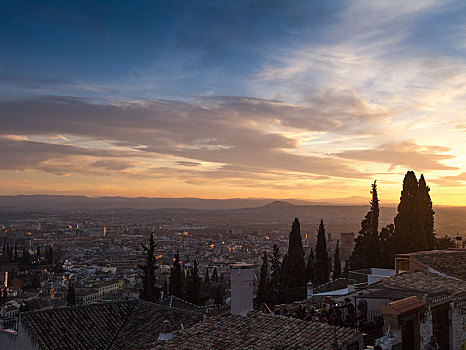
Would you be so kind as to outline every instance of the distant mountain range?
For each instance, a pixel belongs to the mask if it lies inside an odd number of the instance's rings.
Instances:
[[[135,198],[121,197],[94,197],[78,196],[56,195],[18,195],[14,196],[0,196],[0,208],[54,209],[149,209],[172,208],[182,208],[202,210],[219,210],[236,209],[250,207],[257,207],[266,205],[272,202],[280,202],[275,199],[259,198],[208,199],[194,198],[157,198],[139,197]],[[300,205],[355,205],[368,204],[368,199],[361,197],[349,197],[351,198],[334,199],[326,201],[310,201],[290,199],[280,200],[289,204]]]
[[[214,218],[218,217],[251,218],[256,221],[267,222],[275,221],[280,218],[290,220],[295,217],[301,218],[317,225],[322,217],[326,220],[333,232],[357,231],[369,207],[367,198],[355,197],[325,201],[309,201],[289,199],[281,200],[258,198],[211,199],[189,198],[151,198],[101,197],[95,198],[83,196],[43,195],[18,195],[16,196],[0,196],[0,210],[6,218],[11,218],[12,212],[35,212],[43,210],[63,212],[75,210],[112,210],[129,212],[150,211],[151,215],[167,217],[179,215],[208,215]],[[466,207],[441,207],[435,207],[435,228],[440,235],[444,234],[455,235],[458,230],[460,235],[466,233]],[[380,217],[380,227],[384,226],[389,223],[393,223],[393,219],[396,214],[396,205],[389,204],[381,208]]]

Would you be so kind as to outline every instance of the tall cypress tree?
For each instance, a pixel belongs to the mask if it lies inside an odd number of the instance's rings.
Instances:
[[[211,280],[211,281],[215,283],[219,283],[219,278],[218,274],[217,269],[215,266],[214,269],[212,273]]]
[[[271,298],[270,304],[278,304],[280,300],[279,297],[280,282],[281,274],[281,266],[279,246],[277,244],[273,244],[272,254],[271,261],[270,282],[269,287]]]
[[[395,242],[394,231],[394,226],[392,223],[381,229],[379,237],[380,237],[381,248],[380,263],[380,268],[394,269]]]
[[[424,233],[424,238],[425,244],[424,249],[429,250],[434,249],[435,242],[434,225],[434,212],[430,195],[430,188],[431,187],[427,186],[423,173],[419,180],[419,192],[420,208]]]
[[[149,246],[147,247],[143,245],[145,252],[146,257],[146,261],[145,265],[138,265],[142,271],[141,279],[142,277],[142,287],[140,291],[140,299],[147,301],[154,302],[159,299],[159,292],[156,288],[155,283],[155,272],[156,266],[155,251],[155,244],[153,236],[153,233],[151,233],[149,241]]]
[[[68,290],[66,300],[69,305],[75,305],[76,303],[76,299],[75,290],[73,286],[71,281],[70,281],[68,286]]]
[[[259,283],[257,292],[256,303],[257,308],[260,308],[263,303],[268,303],[270,298],[269,295],[269,270],[267,254],[264,250],[262,261],[262,266],[261,264]]]
[[[339,278],[341,278],[342,274],[340,258],[339,251],[339,240],[337,240],[337,245],[336,245],[334,261],[333,272],[333,280],[335,280]]]
[[[327,250],[326,241],[325,229],[324,224],[322,218],[321,220],[318,231],[316,250],[316,284],[318,285],[326,283],[329,281],[330,261]]]
[[[315,258],[314,253],[312,247],[311,249],[306,266],[308,282],[312,282],[314,285],[315,281]]]
[[[207,266],[205,270],[205,274],[204,283],[206,284],[210,283],[209,272],[208,268]]]
[[[307,276],[302,239],[300,228],[300,224],[298,218],[295,218],[292,227],[289,238],[289,244],[288,251],[282,262],[281,277],[281,281],[280,285],[281,289],[284,293],[285,299],[289,302],[297,300],[303,300],[306,296],[306,292]]]
[[[187,279],[186,288],[186,300],[191,303],[196,305],[200,305],[202,304],[200,292],[201,290],[201,279],[199,276],[197,262],[195,259],[193,266]]]
[[[371,267],[380,267],[380,255],[381,251],[380,242],[378,231],[379,217],[380,212],[376,181],[373,182],[371,191],[372,197],[370,204],[370,209],[361,223],[361,227],[358,236],[355,240],[355,247],[349,260],[350,268],[353,270],[363,269]]]
[[[184,282],[184,273],[182,270],[178,251],[177,251],[170,274],[169,281],[169,291],[170,295],[180,298],[184,297],[183,296]]]
[[[396,253],[406,253],[420,251],[426,247],[426,238],[424,232],[424,226],[422,218],[420,202],[420,196],[418,182],[413,171],[408,171],[403,180],[403,189],[401,193],[400,202],[398,206],[398,212],[394,220],[395,228],[394,234],[396,238]]]

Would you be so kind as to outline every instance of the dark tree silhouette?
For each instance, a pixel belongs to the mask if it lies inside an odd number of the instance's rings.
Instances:
[[[156,288],[155,284],[156,280],[155,275],[156,264],[155,253],[155,244],[153,236],[153,233],[151,233],[149,241],[149,246],[147,247],[143,245],[143,249],[145,250],[145,259],[146,261],[144,265],[139,265],[139,267],[142,271],[141,277],[142,281],[142,287],[140,291],[140,299],[151,302],[155,302],[160,298],[159,292]]]
[[[318,231],[316,250],[316,284],[318,285],[326,283],[329,281],[330,261],[327,250],[326,241],[325,229],[324,225],[323,220],[321,220]]]
[[[380,264],[380,268],[394,269],[395,242],[394,229],[394,224],[390,224],[383,228],[382,228],[379,235],[381,247]]]
[[[400,202],[398,206],[398,213],[394,220],[395,226],[396,248],[395,253],[406,253],[420,251],[426,246],[426,242],[420,207],[420,196],[418,184],[416,177],[413,171],[408,171],[404,178],[403,185],[403,189],[401,193]]]
[[[433,209],[432,204],[431,198],[429,193],[431,189],[427,185],[423,174],[422,173],[418,183],[419,185],[419,194],[421,217],[423,225],[425,246],[424,245],[424,249],[431,250],[435,248],[434,220],[434,215],[435,213]]]
[[[355,240],[355,247],[349,260],[350,265],[350,269],[354,270],[363,269],[371,267],[380,267],[380,258],[381,250],[378,232],[379,215],[380,211],[378,198],[376,181],[373,182],[371,191],[372,197],[370,204],[370,209],[361,223],[361,227],[358,236]]]
[[[334,263],[333,270],[333,278],[334,280],[342,277],[342,273],[341,266],[339,251],[339,241],[338,239],[335,251]]]
[[[177,251],[170,274],[169,281],[169,294],[179,298],[183,298],[184,280],[185,280],[184,271],[182,271],[181,264],[178,251]]]
[[[289,238],[289,244],[288,251],[282,262],[280,289],[284,292],[284,296],[287,302],[304,299],[306,296],[307,275],[304,257],[304,252],[302,244],[302,238],[300,228],[300,224],[298,218],[295,218],[292,227]]]
[[[66,300],[69,305],[76,305],[76,296],[75,289],[73,286],[71,281],[70,280],[68,287],[67,295]]]
[[[191,303],[197,305],[202,305],[201,291],[201,287],[202,283],[198,273],[197,261],[195,260],[192,268],[186,282],[186,300]]]
[[[262,259],[262,266],[261,264],[259,283],[257,292],[256,303],[257,308],[260,308],[263,303],[268,303],[270,298],[269,288],[269,269],[267,253],[264,251]]]
[[[214,269],[212,273],[211,280],[211,281],[215,283],[219,283],[219,278],[218,274],[217,269],[215,266]]]
[[[311,249],[306,266],[308,282],[316,283],[315,282],[315,278],[316,280],[315,273],[316,275],[315,266],[315,258],[314,253],[312,247]]]
[[[277,244],[273,244],[271,260],[270,282],[269,287],[271,299],[271,304],[279,304],[279,293],[281,273],[281,264],[279,247]]]
[[[206,267],[205,272],[205,276],[204,283],[206,284],[210,283],[209,272],[208,267]]]

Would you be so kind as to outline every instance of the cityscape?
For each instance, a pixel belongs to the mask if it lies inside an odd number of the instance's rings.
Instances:
[[[163,349],[462,350],[466,350],[466,148],[464,103],[466,94],[465,3],[458,1],[334,1],[240,1],[234,2],[198,1],[122,1],[30,2],[5,3],[0,10],[2,46],[0,60],[0,350],[150,350]]]

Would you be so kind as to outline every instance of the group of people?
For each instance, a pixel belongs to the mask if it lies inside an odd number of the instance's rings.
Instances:
[[[358,302],[357,307],[355,307],[350,298],[345,298],[343,306],[336,303],[330,304],[324,304],[321,309],[316,309],[314,306],[306,307],[302,304],[292,310],[286,308],[276,309],[274,312],[267,308],[264,312],[311,321],[323,323],[341,327],[360,328],[368,321],[367,314],[367,301],[361,297]]]

